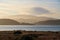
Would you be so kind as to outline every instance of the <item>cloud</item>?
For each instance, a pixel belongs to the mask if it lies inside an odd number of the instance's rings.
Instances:
[[[32,8],[31,8],[29,12],[33,14],[44,14],[49,13],[51,12],[46,9],[39,7],[34,7]]]
[[[29,5],[31,4],[27,5],[29,4],[25,5],[16,5],[4,3],[0,3],[0,16],[4,16],[11,15],[30,15],[30,14],[26,12],[33,6],[35,5]]]
[[[4,16],[7,15],[5,16],[10,15],[40,15],[38,14],[42,15],[40,14],[46,14],[48,17],[47,13],[48,14],[51,16],[52,14],[53,13],[60,13],[59,9],[60,11],[60,4],[59,6],[60,2],[59,0],[0,0],[0,16]],[[52,17],[56,17],[54,16],[52,16]],[[59,2],[58,3],[58,1],[59,1]],[[57,16],[58,16],[58,15],[57,14]],[[59,16],[60,16],[60,15],[59,14]],[[50,15],[50,14],[51,14],[51,15]]]
[[[18,8],[14,5],[4,3],[0,3],[0,16],[4,16],[11,15],[17,15],[18,11],[16,9]]]

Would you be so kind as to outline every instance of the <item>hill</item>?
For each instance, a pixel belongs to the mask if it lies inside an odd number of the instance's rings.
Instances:
[[[14,20],[10,19],[0,19],[0,25],[19,25],[20,23]]]
[[[32,24],[36,23],[40,21],[52,20],[54,20],[54,18],[43,17],[39,17],[30,15],[16,15],[12,16],[8,16],[7,19],[12,19],[18,21],[20,23],[28,23]]]
[[[42,21],[35,23],[38,25],[60,25],[60,20],[58,19],[56,20],[50,20]]]
[[[7,24],[7,25],[10,24],[11,25],[11,22],[12,24],[17,24],[17,25],[60,25],[60,19],[50,18],[49,17],[37,17],[37,16],[31,16],[31,15],[13,15],[13,16],[9,16],[4,19],[0,19],[0,26],[1,24],[4,24],[4,23]],[[10,20],[5,20],[5,19],[10,19]],[[15,22],[18,22],[18,23],[15,23]],[[14,20],[14,21],[13,20]],[[13,21],[13,22],[12,21]]]

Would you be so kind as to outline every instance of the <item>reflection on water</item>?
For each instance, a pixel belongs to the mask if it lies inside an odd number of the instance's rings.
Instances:
[[[0,31],[8,30],[6,31],[11,30],[21,30],[34,31],[60,31],[60,25],[51,26],[47,25],[0,25]]]

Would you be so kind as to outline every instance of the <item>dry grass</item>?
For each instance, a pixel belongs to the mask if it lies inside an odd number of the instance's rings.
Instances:
[[[44,31],[0,31],[0,40],[60,40],[60,32],[56,32]]]

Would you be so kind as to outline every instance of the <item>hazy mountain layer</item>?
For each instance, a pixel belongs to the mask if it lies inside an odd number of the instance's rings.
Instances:
[[[12,25],[60,25],[60,19],[57,19],[45,17],[40,17],[27,15],[17,15],[13,16],[9,16],[4,18],[6,19],[0,19],[0,25],[4,24],[2,25],[9,25],[7,24]],[[11,21],[11,19],[12,19],[12,20]]]
[[[20,23],[14,20],[8,19],[0,19],[0,25],[19,25]]]
[[[7,18],[15,20],[21,23],[29,23],[33,24],[38,22],[41,21],[51,20],[55,20],[52,18],[44,17],[40,17],[27,15],[14,15],[16,16],[11,16],[7,17]]]
[[[60,25],[60,20],[59,19],[57,20],[52,20],[42,21],[35,23],[38,25]]]

